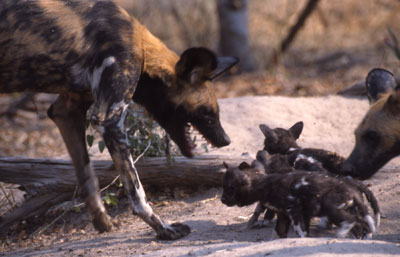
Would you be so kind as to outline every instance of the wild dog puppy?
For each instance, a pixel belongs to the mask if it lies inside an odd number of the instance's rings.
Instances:
[[[240,164],[238,168],[241,170],[247,170],[251,168],[256,172],[267,175],[268,174],[286,174],[290,172],[298,172],[303,170],[296,170],[291,167],[286,159],[279,158],[275,159],[272,157],[283,157],[286,155],[274,154],[269,161],[265,150],[257,152],[257,160],[252,162],[251,166],[244,162]],[[371,190],[360,181],[345,177],[339,177],[335,174],[330,173],[323,169],[316,174],[321,175],[325,175],[335,177],[342,182],[350,185],[358,190],[359,197],[361,200],[365,196],[371,207],[374,213],[376,228],[378,228],[380,224],[380,208],[377,200]],[[263,227],[271,223],[275,215],[275,211],[262,203],[263,202],[259,202],[256,207],[252,216],[246,225],[251,228]],[[319,225],[322,228],[331,228],[332,223],[328,218],[323,216]],[[270,166],[274,166],[277,170],[279,165],[282,165],[283,169],[275,173],[271,172]],[[355,208],[348,208],[358,216],[359,209]],[[262,222],[258,223],[259,216],[265,212]],[[277,165],[272,165],[275,161]]]
[[[98,181],[91,165],[85,142],[85,130],[86,112],[92,105],[91,120],[92,124],[102,136],[117,169],[120,173],[135,215],[139,216],[154,229],[160,239],[176,239],[184,236],[191,231],[187,225],[177,223],[170,225],[163,221],[152,209],[148,203],[131,156],[124,123],[128,105],[132,100],[144,107],[167,132],[180,149],[184,156],[192,157],[194,147],[189,132],[190,125],[196,127],[203,136],[215,146],[222,147],[229,144],[230,140],[221,126],[219,119],[219,108],[209,81],[218,76],[238,62],[237,58],[230,57],[218,58],[210,50],[203,48],[191,48],[183,52],[180,57],[170,50],[135,19],[124,10],[111,1],[101,0],[37,0],[33,1],[15,0],[2,0],[0,6],[0,93],[7,93],[27,91],[53,93],[59,95],[58,100],[48,109],[48,114],[58,127],[65,142],[73,163],[80,188],[81,196],[85,199],[94,227],[100,232],[111,231],[112,225],[100,198]]]
[[[265,206],[272,209],[278,213],[277,222],[275,228],[276,233],[282,238],[286,237],[291,223],[298,236],[303,237],[309,234],[310,221],[312,217],[316,217],[327,216],[335,224],[339,227],[337,234],[338,237],[345,237],[350,231],[357,238],[363,238],[375,232],[375,227],[373,219],[368,213],[368,209],[364,204],[357,188],[336,178],[310,172],[303,172],[299,171],[286,174],[266,174],[258,172],[258,170],[251,167],[236,168],[224,163],[224,165],[227,170],[223,179],[223,192],[221,200],[225,205],[230,206],[236,205],[240,207],[252,204],[259,201]],[[349,210],[357,207],[359,211],[355,213]]]
[[[271,129],[267,125],[263,124],[260,125],[260,129],[265,136],[264,143],[264,149],[270,154],[282,154],[286,156],[273,157],[276,161],[280,160],[280,162],[288,162],[290,166],[296,169],[311,171],[327,171],[334,174],[340,174],[342,165],[345,159],[335,153],[323,149],[309,148],[301,148],[296,141],[302,132],[304,125],[302,121],[296,123],[288,129],[280,128]],[[279,168],[273,161],[272,163],[273,167],[271,167],[273,172],[279,172]]]
[[[344,158],[332,152],[321,149],[309,148],[302,148],[297,145],[296,141],[299,137],[303,129],[304,125],[301,121],[296,123],[288,129],[280,128],[271,129],[266,125],[259,126],[265,137],[264,144],[264,151],[257,152],[257,160],[264,164],[267,173],[286,173],[298,170],[311,171],[316,171],[323,174],[335,177],[339,176],[341,167],[344,161]],[[380,212],[378,203],[374,195],[362,182],[341,176],[344,183],[348,183],[358,188],[361,198],[363,193],[370,203],[375,215],[375,220],[378,227],[380,222]],[[249,228],[253,226],[262,212],[265,211],[265,207],[258,205],[248,224]],[[267,224],[274,218],[274,211],[268,210],[262,223]],[[321,226],[325,226],[330,225],[326,219],[321,219]],[[273,155],[269,155],[265,150],[269,151]]]
[[[344,164],[342,170],[344,174],[364,180],[373,176],[379,169],[393,158],[400,155],[400,87],[398,81],[396,81],[392,73],[383,69],[373,69],[368,74],[366,80],[366,86],[371,105],[369,109],[355,131],[355,145],[353,150]]]

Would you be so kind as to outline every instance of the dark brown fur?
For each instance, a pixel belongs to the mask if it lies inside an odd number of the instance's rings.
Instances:
[[[223,194],[220,200],[228,206],[244,206],[259,202],[264,206],[272,209],[278,213],[277,223],[275,227],[277,234],[281,237],[286,237],[291,222],[294,227],[296,232],[299,236],[304,236],[309,233],[310,218],[326,216],[340,228],[338,236],[343,237],[350,231],[358,238],[365,237],[367,234],[375,232],[375,227],[366,207],[363,203],[359,190],[352,185],[335,178],[310,172],[296,172],[285,174],[265,174],[261,173],[256,169],[250,167],[234,168],[224,163],[227,171],[223,179]],[[355,208],[359,209],[355,214],[352,210]]]
[[[82,196],[85,200],[96,229],[101,232],[110,231],[112,226],[100,198],[97,179],[90,163],[85,141],[85,123],[87,110],[92,105],[91,122],[103,138],[116,167],[119,171],[135,214],[139,216],[154,229],[158,237],[164,239],[178,239],[191,231],[188,226],[180,223],[169,225],[153,212],[147,201],[130,153],[126,132],[123,125],[127,107],[132,100],[144,106],[178,145],[183,155],[192,158],[194,146],[190,139],[189,129],[192,124],[215,146],[220,147],[228,145],[230,141],[220,124],[218,105],[209,81],[233,66],[238,60],[232,57],[217,58],[210,50],[203,48],[189,48],[179,57],[124,10],[111,1],[90,0],[3,0],[0,3],[0,93],[7,93],[27,91],[42,92],[59,94],[57,101],[50,107],[48,114],[58,127],[65,142],[74,165]]]
[[[283,174],[300,170],[309,171],[313,171],[334,177],[340,177],[341,170],[344,160],[344,158],[336,154],[322,149],[306,148],[299,147],[296,142],[302,132],[303,126],[303,122],[298,122],[288,129],[280,128],[271,129],[265,125],[259,125],[265,137],[264,146],[264,151],[257,152],[257,161],[263,164],[267,173],[278,173]],[[379,226],[380,216],[380,209],[377,200],[371,191],[359,181],[348,178],[341,177],[342,181],[358,188],[361,198],[363,193],[370,203],[375,215],[377,226]],[[266,210],[263,206],[258,205],[252,217],[249,221],[248,225],[252,227],[258,219],[259,215]],[[274,212],[269,209],[265,215],[263,223],[268,223],[274,218]],[[268,150],[271,156],[265,150]]]

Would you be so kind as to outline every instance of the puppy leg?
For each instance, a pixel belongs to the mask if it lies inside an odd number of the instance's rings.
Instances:
[[[272,220],[275,216],[275,212],[267,208],[260,202],[259,202],[256,207],[252,216],[249,220],[247,224],[247,227],[250,228],[259,228],[264,227],[271,223]],[[264,219],[260,222],[258,222],[258,219],[261,213],[262,213],[266,210],[267,210],[264,216]]]
[[[277,215],[277,219],[275,227],[275,230],[279,237],[282,238],[287,238],[287,235],[290,227],[290,223],[291,223],[290,219],[286,214],[282,213],[278,213]]]
[[[249,220],[247,224],[247,227],[250,228],[259,227],[256,224],[261,213],[263,213],[266,209],[261,202],[259,202],[256,207],[252,216]]]
[[[288,215],[292,223],[294,230],[298,236],[303,238],[304,237],[307,235],[307,228],[305,222],[305,220],[303,216],[303,212],[301,206],[297,205],[296,205],[289,207],[287,210]]]

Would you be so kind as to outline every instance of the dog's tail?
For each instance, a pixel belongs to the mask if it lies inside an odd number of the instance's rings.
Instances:
[[[376,228],[378,228],[380,224],[380,208],[377,200],[371,190],[360,181],[353,179],[347,179],[348,183],[349,182],[356,187],[361,192],[366,196],[368,202],[369,202],[372,209],[374,213],[375,219]]]

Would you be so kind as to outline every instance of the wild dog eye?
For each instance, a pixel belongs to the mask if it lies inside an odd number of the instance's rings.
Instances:
[[[209,125],[213,124],[216,118],[216,114],[212,108],[206,106],[202,106],[198,108],[198,112],[202,118],[206,120]]]
[[[368,145],[373,146],[377,145],[379,142],[380,137],[378,133],[375,131],[366,131],[363,135],[362,137],[363,139]]]

